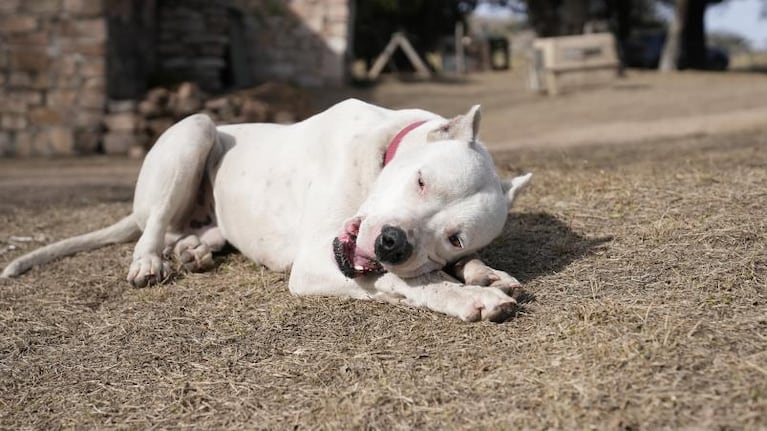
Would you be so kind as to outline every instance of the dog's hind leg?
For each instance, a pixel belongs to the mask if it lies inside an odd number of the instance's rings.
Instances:
[[[161,136],[145,158],[137,182],[133,206],[133,212],[136,220],[143,232],[135,247],[127,279],[133,286],[142,287],[163,281],[169,276],[170,268],[162,256],[166,232],[179,228],[185,222],[189,212],[194,208],[195,198],[200,189],[210,153],[218,141],[216,127],[208,116],[199,114],[188,117],[170,128]]]

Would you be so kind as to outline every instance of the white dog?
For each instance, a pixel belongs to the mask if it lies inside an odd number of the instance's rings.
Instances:
[[[467,321],[505,319],[517,306],[509,293],[520,285],[514,278],[481,262],[474,252],[490,243],[502,230],[515,197],[529,181],[531,174],[504,181],[497,176],[490,154],[477,139],[480,115],[477,105],[466,114],[449,120],[422,110],[390,110],[350,99],[294,125],[252,124],[217,126],[205,115],[192,115],[168,129],[147,155],[137,181],[132,214],[108,228],[54,243],[14,260],[5,269],[1,277],[11,277],[53,259],[113,243],[137,240],[127,279],[138,288],[165,280],[171,271],[165,257],[173,253],[190,272],[212,268],[212,254],[228,242],[251,259],[276,271],[290,270],[289,289],[295,295],[332,295],[404,303],[456,316]]]

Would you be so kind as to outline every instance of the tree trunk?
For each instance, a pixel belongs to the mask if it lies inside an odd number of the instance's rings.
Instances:
[[[707,69],[705,23],[705,11],[707,6],[708,0],[689,0],[686,19],[682,34],[682,57],[680,60],[682,68],[703,69]]]
[[[627,41],[632,29],[632,22],[631,18],[632,10],[632,2],[623,0],[606,0],[607,12],[609,20],[610,31],[616,36],[616,51],[620,60],[619,75],[623,76],[626,68],[626,56],[624,51]]]
[[[669,24],[665,44],[659,64],[659,71],[664,72],[678,70],[678,63],[680,52],[683,30],[686,25],[687,14],[689,0],[677,0],[674,16]]]

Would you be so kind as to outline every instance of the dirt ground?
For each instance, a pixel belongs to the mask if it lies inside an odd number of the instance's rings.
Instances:
[[[424,310],[333,298],[294,298],[288,294],[285,275],[272,273],[233,253],[222,254],[213,273],[180,275],[167,286],[133,290],[123,281],[132,245],[113,246],[58,261],[11,281],[0,281],[0,429],[383,429],[647,429],[767,429],[767,150],[767,125],[747,124],[740,130],[694,130],[682,134],[646,133],[640,138],[614,133],[593,145],[564,139],[567,128],[582,130],[670,121],[707,123],[700,118],[760,111],[767,88],[763,76],[674,75],[664,78],[639,74],[636,89],[598,88],[552,100],[512,91],[506,101],[501,90],[507,83],[497,76],[481,76],[468,83],[416,84],[391,83],[356,93],[393,106],[420,105],[451,116],[480,101],[484,105],[483,133],[503,174],[534,171],[533,185],[519,200],[502,235],[483,254],[490,263],[519,277],[532,296],[518,315],[504,324],[468,324]],[[19,254],[45,243],[109,224],[129,211],[137,161],[88,157],[80,160],[28,161],[0,160],[0,267]],[[654,95],[671,89],[681,87],[659,108]]]
[[[625,78],[599,81],[587,85],[574,82],[564,88],[565,94],[555,98],[543,97],[526,89],[526,74],[522,70],[509,73],[474,74],[465,78],[432,83],[389,81],[370,90],[361,89],[321,94],[322,105],[350,96],[373,100],[385,106],[426,108],[447,116],[465,112],[470,104],[481,103],[483,108],[482,138],[494,150],[533,147],[561,147],[579,145],[634,143],[663,138],[676,138],[685,136],[723,133],[764,127],[767,123],[767,75],[750,73],[713,73],[687,72],[668,75],[629,69]]]

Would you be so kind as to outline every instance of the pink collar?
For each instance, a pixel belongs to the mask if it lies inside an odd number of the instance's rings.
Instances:
[[[426,122],[426,120],[422,120],[410,124],[401,130],[392,140],[389,144],[387,148],[386,152],[384,156],[383,165],[386,166],[393,158],[403,138],[410,132],[414,129]]]

